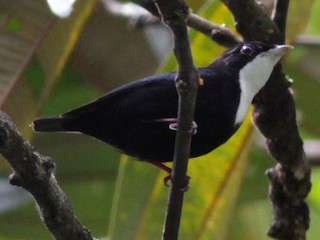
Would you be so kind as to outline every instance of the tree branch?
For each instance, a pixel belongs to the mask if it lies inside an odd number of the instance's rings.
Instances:
[[[277,165],[273,168],[266,171],[270,181],[269,190],[269,195],[273,210],[273,219],[271,227],[268,232],[269,236],[278,239],[300,240],[305,239],[305,235],[309,225],[309,213],[307,205],[304,200],[311,188],[310,177],[310,168],[305,156],[303,149],[303,144],[298,132],[297,126],[295,121],[296,119],[295,104],[292,96],[285,82],[285,76],[280,70],[279,64],[276,71],[274,71],[265,89],[257,96],[252,115],[253,122],[266,138],[267,147],[270,155],[277,161]]]
[[[280,43],[280,32],[278,28],[274,22],[270,18],[268,14],[264,12],[260,6],[253,0],[222,0],[223,3],[229,8],[233,15],[235,19],[237,31],[241,34],[245,41],[255,40],[258,41],[263,41],[269,43]]]
[[[195,14],[191,13],[192,14],[189,14],[187,18],[187,22],[188,26],[192,28],[201,32],[209,37],[214,41],[221,45],[226,47],[230,47],[242,41],[241,37],[238,36],[229,30],[226,26],[222,25],[218,25],[211,22]]]
[[[79,221],[74,215],[71,204],[65,193],[60,188],[55,178],[53,173],[55,166],[54,162],[49,157],[43,156],[36,152],[33,146],[21,136],[16,127],[12,122],[7,115],[0,111],[0,152],[7,160],[13,169],[13,172],[9,178],[11,184],[21,187],[32,194],[37,204],[38,211],[41,218],[56,240],[92,240],[90,233]]]
[[[281,43],[285,42],[285,36],[286,26],[287,14],[289,6],[289,0],[278,0],[277,3],[275,10],[275,14],[274,19],[275,24],[277,25],[279,30],[281,34],[281,38],[280,41]]]
[[[186,17],[186,22],[188,26],[206,35],[219,44],[226,47],[230,47],[242,41],[241,37],[238,36],[228,29],[226,26],[213,23],[195,14],[191,13]],[[120,3],[114,0],[101,0],[104,4],[105,8],[109,11],[116,14],[135,19],[133,22],[140,26],[145,22],[145,25],[155,24],[155,18],[159,18],[159,13],[157,9],[153,0],[146,0],[132,1],[149,11],[154,17],[146,17],[145,13],[133,9],[128,15],[128,3]]]
[[[306,232],[309,226],[309,213],[307,205],[304,201],[311,187],[310,178],[311,171],[308,163],[305,158],[302,141],[299,134],[296,122],[296,113],[294,100],[289,89],[290,85],[287,81],[285,75],[282,71],[281,64],[277,64],[269,80],[266,85],[255,98],[254,103],[254,109],[252,113],[252,119],[255,125],[265,137],[269,153],[276,160],[277,164],[274,169],[269,169],[266,173],[270,180],[269,195],[272,204],[273,212],[273,219],[271,227],[268,232],[269,236],[278,239],[303,240],[306,236]],[[253,0],[222,0],[232,12],[237,23],[236,28],[242,35],[246,41],[251,40],[257,40],[272,43],[283,43],[285,36],[285,24],[288,7],[288,0],[279,0],[276,8],[275,21],[272,21],[259,7]]]
[[[198,87],[199,78],[197,70],[193,62],[190,46],[186,21],[189,11],[188,7],[183,0],[170,1],[164,0],[155,0],[156,4],[158,8],[163,22],[170,27],[174,35],[174,50],[179,66],[176,78],[176,86],[179,98],[178,113],[178,129],[176,137],[172,175],[172,186],[170,190],[168,206],[163,236],[165,240],[178,239],[178,234],[184,193],[187,189],[189,180],[186,173],[187,171],[188,161],[192,136],[194,131],[193,126],[194,109],[196,96]]]

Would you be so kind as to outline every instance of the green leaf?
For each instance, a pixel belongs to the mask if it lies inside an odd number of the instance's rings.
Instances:
[[[95,1],[93,0],[78,1],[71,17],[67,20],[57,20],[50,12],[44,1],[38,1],[34,0],[26,1],[20,0],[14,1],[4,0],[0,2],[0,40],[0,59],[1,63],[0,70],[0,104],[3,110],[8,113],[24,135],[31,136],[32,133],[29,125],[35,116],[38,103],[38,99],[34,97],[40,94],[39,88],[45,89],[42,100],[47,96],[64,66],[67,59],[78,37],[84,23],[92,9]],[[38,61],[33,60],[33,56],[38,55]],[[31,62],[30,70],[25,72]],[[26,78],[30,81],[26,82]],[[45,87],[40,85],[45,84]]]
[[[0,67],[0,104],[5,111],[11,116],[24,133],[30,133],[26,128],[26,121],[29,124],[32,115],[34,115],[35,104],[29,87],[23,79],[23,73],[36,51],[39,47],[44,38],[44,34],[49,28],[50,14],[45,9],[44,5],[31,1],[12,1],[4,0],[0,2],[1,23],[0,26],[0,62],[2,63]],[[31,111],[20,111],[27,108]],[[14,98],[9,97],[14,95]]]
[[[320,128],[319,124],[320,120],[320,115],[317,103],[319,102],[319,93],[320,89],[319,74],[319,68],[317,63],[320,61],[319,55],[320,53],[320,49],[318,46],[310,47],[301,47],[297,46],[290,54],[287,62],[286,67],[290,76],[293,80],[293,88],[295,92],[295,99],[296,97],[298,111],[301,113],[299,119],[301,123],[301,127],[316,136],[320,136]]]
[[[314,0],[308,0],[304,1],[294,0],[295,1],[290,1],[287,23],[286,34],[287,39],[289,42],[293,42],[296,37],[305,31],[311,12],[313,6]]]
[[[314,1],[314,3],[312,7],[311,14],[310,16],[308,25],[307,25],[305,34],[319,34],[320,32],[320,22],[319,15],[318,15],[320,11],[320,2],[318,1]]]
[[[313,185],[312,186],[312,190],[309,195],[308,197],[308,201],[310,204],[312,206],[317,209],[317,210],[320,215],[320,203],[319,199],[320,193],[320,169],[314,169],[312,176],[312,181]]]
[[[19,31],[21,26],[21,22],[17,19],[13,17],[12,19],[11,17],[7,23],[6,30],[9,32],[15,32]]]
[[[210,40],[206,35],[200,33],[195,30],[190,30],[190,36],[191,46],[193,54],[193,58],[196,66],[203,67],[207,65],[213,61],[217,56],[225,50],[223,47]],[[203,6],[198,14],[202,17],[217,24],[224,24],[231,29],[234,30],[234,24],[231,13],[228,10],[220,1],[207,1],[207,4]],[[162,72],[169,71],[173,71],[177,69],[176,60],[172,54],[161,69]]]
[[[121,160],[116,186],[116,190],[114,195],[109,226],[108,236],[112,239],[138,239],[140,226],[145,223],[144,218],[149,201],[152,197],[152,190],[155,190],[154,186],[157,180],[157,176],[160,171],[150,164],[143,163],[134,161],[132,158],[128,160],[128,156],[123,156]],[[154,218],[150,224],[150,229],[153,226],[159,227],[159,222],[163,222],[163,218]],[[163,209],[166,201],[160,203],[159,209]],[[155,237],[152,239],[160,239]]]
[[[83,0],[81,1],[77,1],[74,6],[74,10],[68,18],[64,19],[59,19],[52,27],[48,33],[45,40],[37,52],[37,56],[40,62],[44,72],[45,78],[45,85],[42,92],[42,102],[48,98],[57,78],[60,74],[64,67],[68,58],[72,51],[79,37],[84,24],[92,12],[94,5],[95,7],[96,0]]]
[[[271,161],[270,157],[265,150],[258,146],[255,146],[250,154],[250,160],[243,181],[243,187],[241,188],[240,199],[235,210],[235,214],[230,235],[227,239],[232,240],[239,239],[240,235],[241,239],[250,240],[270,240],[266,233],[271,223],[272,215],[270,208],[270,203],[267,197],[268,180],[266,176],[263,178],[263,174],[267,168],[274,167],[274,162]],[[320,169],[314,168],[311,175],[312,188],[307,199],[307,201],[310,211],[310,227],[307,232],[307,239],[313,240],[318,238],[319,231],[318,227],[320,222],[320,204],[319,200],[320,190]]]

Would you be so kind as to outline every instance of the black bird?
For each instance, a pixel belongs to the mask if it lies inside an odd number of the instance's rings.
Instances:
[[[36,119],[33,123],[34,130],[40,132],[52,132],[63,131],[79,132],[90,135],[107,143],[122,151],[126,154],[142,160],[158,163],[172,161],[175,141],[175,131],[177,119],[177,102],[178,98],[174,80],[177,73],[171,72],[142,79],[115,89],[93,102],[65,113],[59,116]],[[275,65],[279,60],[293,46],[285,45],[271,45],[259,42],[248,42],[239,44],[226,51],[207,67],[198,69],[203,84],[199,88],[196,101],[194,121],[197,126],[197,130],[193,136],[190,153],[191,158],[206,154],[225,142],[234,134],[241,124],[254,97],[266,83]]]

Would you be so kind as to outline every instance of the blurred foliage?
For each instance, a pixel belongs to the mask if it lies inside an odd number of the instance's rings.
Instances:
[[[162,72],[176,69],[175,59],[171,55],[164,64],[157,63],[144,36],[145,32],[126,28],[127,20],[108,14],[93,0],[78,1],[72,15],[65,20],[58,19],[50,13],[44,1],[32,0],[1,0],[0,5],[0,102],[2,109],[10,115],[25,135],[31,138],[30,123],[35,116],[58,114],[93,100],[107,90],[121,84],[152,73],[161,65]],[[168,189],[163,186],[162,179],[165,175],[149,164],[133,161],[104,144],[82,135],[50,134],[37,134],[34,139],[34,144],[40,152],[52,156],[57,163],[57,179],[72,201],[77,215],[96,237],[112,235],[114,239],[160,239],[167,198]],[[251,146],[252,128],[248,118],[241,129],[229,142],[212,153],[190,162],[188,174],[192,177],[191,188],[186,194],[180,234],[181,239],[253,239],[268,239],[265,234],[271,221],[271,215],[267,194],[268,182],[263,172],[274,165],[265,151],[255,144]],[[296,96],[301,130],[308,136],[320,138],[318,102],[319,98],[319,43],[311,46],[298,44],[286,60],[285,66],[289,77],[294,79],[293,88]],[[32,202],[0,215],[0,240],[26,239],[51,239],[50,235],[42,224]],[[310,0],[303,2],[296,0],[290,2],[290,11],[288,17],[288,41],[293,43],[300,34],[317,35],[320,31],[319,17],[320,2]],[[219,24],[225,23],[234,31],[232,16],[219,0],[189,0],[190,6],[205,18]],[[195,61],[198,66],[206,66],[224,49],[201,34],[191,30],[190,34]],[[307,239],[318,239],[317,226],[320,222],[320,171],[315,169],[312,176],[313,188],[309,198],[311,213],[311,226]],[[0,158],[0,170],[5,171],[5,162]],[[249,146],[251,150],[248,158]]]
[[[290,2],[288,15],[287,22],[286,34],[287,40],[288,42],[292,43],[296,37],[304,32],[306,27],[307,26],[309,17],[311,13],[314,0],[307,0],[303,2],[302,2],[298,0],[295,0]]]

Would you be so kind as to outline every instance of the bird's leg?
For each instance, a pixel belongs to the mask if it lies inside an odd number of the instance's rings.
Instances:
[[[167,186],[171,186],[167,183],[170,181],[171,181],[172,177],[172,169],[169,167],[165,165],[161,162],[155,161],[146,161],[153,165],[168,173],[169,174],[165,177],[164,177],[163,181],[166,187]]]
[[[165,165],[161,162],[155,161],[146,161],[153,165],[168,173],[169,174],[165,177],[164,177],[163,181],[165,185],[165,186],[169,187],[170,185],[168,183],[172,178],[172,169],[169,167]],[[190,178],[188,175],[186,178],[186,183],[185,187],[181,188],[181,191],[187,191],[189,188],[189,184]]]
[[[168,174],[163,180],[164,184],[167,186],[169,186],[168,181],[171,181],[172,177],[172,169],[168,167],[161,162],[149,160],[146,162],[148,162],[167,172]],[[155,119],[147,122],[154,122],[169,123],[169,129],[172,130],[177,131],[178,125],[178,119],[176,118],[163,118],[159,119]],[[190,132],[194,136],[197,132],[198,125],[197,124],[195,121],[192,121]],[[189,182],[190,178],[188,175],[186,179],[186,183],[185,187],[181,188],[181,191],[187,191],[189,188]]]

